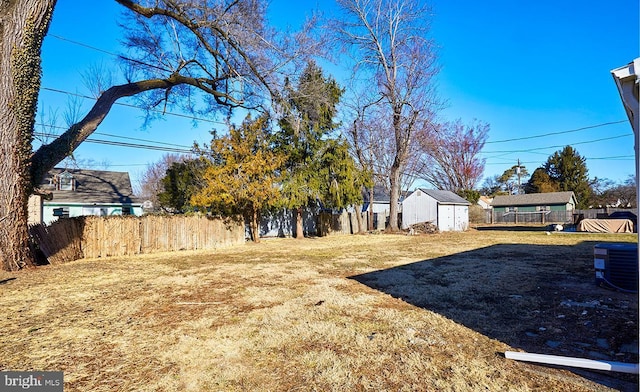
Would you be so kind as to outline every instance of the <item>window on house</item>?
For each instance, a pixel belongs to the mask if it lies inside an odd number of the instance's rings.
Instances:
[[[132,207],[123,207],[122,210],[122,215],[132,215]]]
[[[87,216],[92,216],[90,215],[97,216],[107,216],[108,214],[108,208],[104,207],[83,207],[82,211],[82,215]]]
[[[75,188],[75,179],[74,179],[72,174],[66,171],[63,171],[58,177],[58,190],[74,190]]]
[[[54,208],[53,211],[53,215],[60,218],[68,218],[69,216],[69,208],[67,207],[62,207],[60,208]]]

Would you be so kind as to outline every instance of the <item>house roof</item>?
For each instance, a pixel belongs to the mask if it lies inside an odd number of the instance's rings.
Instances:
[[[426,189],[420,188],[418,189],[433,198],[437,201],[442,204],[453,204],[470,205],[471,203],[465,199],[458,195],[450,191],[446,190],[440,190]]]
[[[482,202],[487,205],[490,206],[491,206],[493,199],[492,197],[481,195],[478,201],[478,203],[479,205],[481,201]]]
[[[48,172],[40,187],[43,190],[49,191],[53,194],[53,198],[49,203],[107,204],[136,204],[140,201],[133,196],[130,178],[127,172],[55,168]],[[75,181],[75,190],[56,190],[55,182],[55,178],[66,171],[71,174]]]
[[[573,202],[575,205],[575,195],[571,190],[566,192],[534,193],[533,194],[513,195],[503,195],[495,196],[492,203],[492,206],[497,207],[507,206],[544,205],[550,205],[565,204]]]
[[[373,203],[390,203],[390,193],[384,186],[380,185],[374,185]],[[362,190],[363,201],[368,204],[370,196],[369,189]],[[403,200],[408,193],[407,191],[400,191],[399,202]]]

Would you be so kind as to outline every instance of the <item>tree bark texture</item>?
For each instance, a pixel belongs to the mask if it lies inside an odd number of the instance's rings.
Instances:
[[[260,241],[260,234],[259,229],[260,215],[259,210],[255,208],[252,208],[251,211],[251,225],[250,223],[251,229],[250,227],[252,239],[254,243],[259,243]]]
[[[387,230],[391,232],[395,232],[399,231],[398,216],[398,206],[400,186],[401,169],[399,163],[395,163],[399,160],[397,158],[391,168],[390,175],[390,202],[389,211],[390,215]]]
[[[298,239],[303,239],[304,237],[303,216],[303,209],[304,208],[300,207],[295,209],[296,213],[295,212],[296,222],[296,229],[295,238]]]
[[[41,66],[40,56],[43,39],[47,32],[56,0],[0,0],[0,119],[0,157],[3,166],[0,172],[0,261],[4,270],[16,270],[33,264],[33,258],[29,246],[29,238],[27,220],[28,198],[33,188],[30,172],[32,142],[38,95],[40,88]]]
[[[369,190],[369,198],[368,219],[368,230],[372,231],[372,230],[376,229],[374,227],[374,214],[373,210],[374,194],[374,187],[373,184]]]
[[[355,208],[356,220],[358,228],[357,227],[357,231],[360,235],[366,231],[364,227],[362,215],[362,205],[356,205]]]
[[[396,150],[394,160],[390,169],[390,205],[389,209],[390,215],[387,230],[391,232],[396,232],[400,230],[398,219],[398,205],[400,192],[402,168],[405,162],[406,164],[407,148],[411,135],[411,128],[407,129],[403,125],[401,120],[402,114],[402,105],[394,105],[393,125],[396,143],[395,144]]]

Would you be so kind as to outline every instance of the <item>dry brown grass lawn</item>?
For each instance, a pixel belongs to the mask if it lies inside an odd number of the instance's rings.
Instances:
[[[622,331],[637,339],[637,299],[593,286],[592,243],[604,241],[636,241],[633,235],[582,235],[473,230],[465,233],[447,233],[424,236],[383,235],[341,236],[302,240],[277,239],[211,252],[187,252],[124,258],[84,260],[15,273],[0,273],[0,305],[4,313],[0,322],[0,370],[63,370],[66,391],[561,391],[591,391],[610,390],[598,376],[512,361],[500,356],[506,350],[523,349],[584,356],[599,354],[637,362],[637,354],[620,352],[626,341],[613,341]],[[582,301],[601,300],[599,308],[562,308],[561,301]],[[606,384],[637,388],[637,377],[608,377]],[[580,325],[599,330],[593,335],[579,329],[580,339],[572,339]],[[617,319],[615,326],[602,321]]]

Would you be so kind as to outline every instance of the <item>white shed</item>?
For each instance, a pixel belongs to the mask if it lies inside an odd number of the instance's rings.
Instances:
[[[425,222],[430,222],[436,225],[440,231],[463,231],[469,228],[469,202],[463,198],[450,191],[424,189],[419,188],[406,197],[402,204],[402,228],[407,229],[413,224]]]

